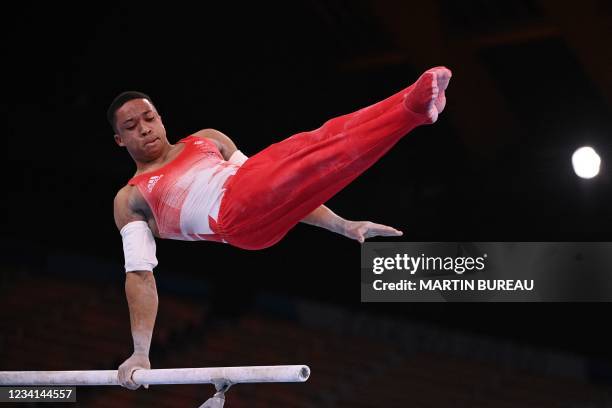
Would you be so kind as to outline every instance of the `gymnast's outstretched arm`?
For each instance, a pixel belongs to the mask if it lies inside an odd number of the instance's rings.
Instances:
[[[325,205],[321,205],[302,220],[301,222],[311,225],[324,228],[347,237],[363,243],[365,239],[377,236],[402,236],[402,232],[392,227],[367,221],[352,221],[344,219],[336,214]]]

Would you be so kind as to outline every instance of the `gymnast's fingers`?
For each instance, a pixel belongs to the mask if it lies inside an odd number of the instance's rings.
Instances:
[[[373,224],[369,229],[369,233],[373,235],[370,236],[399,236],[403,235],[403,232],[396,229],[392,227],[379,224]]]
[[[135,383],[132,379],[133,372],[138,369],[142,369],[142,367],[131,367],[127,365],[119,367],[118,374],[118,380],[122,386],[131,390],[134,390],[140,387],[140,385]]]

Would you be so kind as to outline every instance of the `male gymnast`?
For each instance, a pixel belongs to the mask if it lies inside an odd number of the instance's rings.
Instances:
[[[376,162],[404,136],[417,126],[434,123],[446,105],[445,92],[452,74],[446,67],[435,67],[423,73],[415,83],[385,100],[351,113],[328,120],[319,129],[298,133],[266,148],[249,158],[242,153],[231,139],[218,130],[204,129],[190,135],[173,144],[169,143],[163,123],[150,97],[140,92],[125,92],[117,96],[110,105],[107,114],[117,145],[126,148],[137,166],[135,174],[114,198],[114,219],[122,237],[126,275],[125,289],[129,307],[134,353],[118,368],[120,384],[129,389],[139,388],[130,378],[136,369],[150,369],[149,351],[158,305],[158,300],[153,270],[157,263],[154,236],[163,239],[216,241],[249,250],[268,248],[281,240],[297,223],[302,222],[327,229],[363,243],[365,239],[376,236],[399,236],[403,233],[391,227],[367,221],[352,221],[341,218],[323,204]]]

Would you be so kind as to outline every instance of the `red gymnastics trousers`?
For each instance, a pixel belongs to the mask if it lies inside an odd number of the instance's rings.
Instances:
[[[407,88],[384,100],[354,112],[331,119],[315,130],[298,133],[282,141],[275,143],[249,158],[227,182],[225,194],[221,202],[217,221],[212,223],[211,229],[224,240],[232,245],[249,250],[262,249],[273,245],[283,238],[287,232],[314,210],[323,204],[376,162],[405,135],[417,126],[432,122],[427,115],[409,111],[404,102],[414,85]]]

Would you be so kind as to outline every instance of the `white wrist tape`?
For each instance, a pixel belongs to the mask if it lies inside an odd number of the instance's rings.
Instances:
[[[235,164],[240,165],[242,165],[248,158],[247,156],[243,154],[240,150],[236,150],[230,157],[228,161]]]
[[[145,221],[134,221],[125,225],[120,231],[122,237],[125,262],[125,272],[138,271],[153,271],[153,269],[158,263],[156,256],[156,246],[154,237],[148,225]]]

